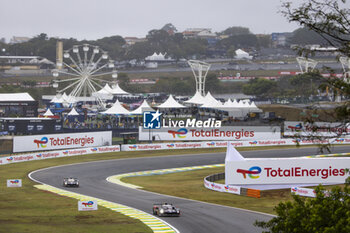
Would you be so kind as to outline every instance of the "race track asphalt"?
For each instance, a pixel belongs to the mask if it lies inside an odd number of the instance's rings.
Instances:
[[[244,233],[261,232],[261,229],[254,227],[253,224],[255,220],[269,220],[271,216],[229,207],[222,206],[173,197],[132,189],[107,182],[106,178],[110,176],[125,173],[150,170],[192,166],[224,163],[225,153],[211,153],[207,154],[179,155],[171,156],[124,159],[92,162],[54,167],[37,171],[31,174],[32,178],[42,183],[71,191],[126,205],[146,212],[151,214],[153,203],[165,202],[172,203],[181,209],[182,214],[181,217],[168,217],[162,219],[175,227],[182,233],[214,233],[218,232],[223,233]],[[241,152],[244,157],[251,158],[293,157],[317,154],[317,148],[301,148],[299,149],[273,150],[250,151]],[[71,176],[79,178],[80,184],[80,188],[66,188],[62,187],[62,178]],[[340,146],[334,148],[332,152],[337,153],[350,152],[350,146]]]

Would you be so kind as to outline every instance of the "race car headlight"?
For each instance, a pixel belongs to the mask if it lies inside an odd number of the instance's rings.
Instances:
[[[160,209],[160,213],[163,214],[164,212],[164,210],[162,209]]]

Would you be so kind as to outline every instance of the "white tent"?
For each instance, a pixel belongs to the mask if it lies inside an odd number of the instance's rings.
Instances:
[[[250,55],[246,52],[240,49],[238,49],[235,51],[236,55],[235,58],[238,59],[251,59],[254,57],[250,56],[248,56]]]
[[[152,61],[157,60],[165,60],[165,53],[164,55],[161,53],[157,54],[155,51],[154,54],[150,56],[148,56],[144,59],[147,61],[150,60]]]
[[[258,108],[255,103],[254,100],[252,103],[251,101],[250,107],[253,108]]]
[[[118,114],[130,114],[130,112],[122,106],[118,100],[116,100],[116,101],[111,108],[110,108],[105,111],[101,113],[104,114],[109,114],[113,115]]]
[[[205,98],[197,91],[194,96],[190,99],[184,102],[187,103],[192,104],[196,104],[200,105],[205,103]]]
[[[75,110],[74,106],[68,114],[68,116],[76,116],[81,115]]]
[[[55,102],[52,103],[65,103],[65,100],[61,97],[63,96],[59,97],[59,99],[57,96]]]
[[[56,103],[59,98],[57,96],[53,96],[55,97],[49,102],[52,103]]]
[[[103,88],[96,92],[96,93],[101,94],[111,94],[112,89],[107,83]]]
[[[237,106],[238,104],[237,100],[235,98],[232,103],[233,106]]]
[[[28,94],[30,93],[1,93],[0,96],[0,102],[9,101],[36,101]]]
[[[112,88],[110,87],[108,83],[104,86],[103,90],[104,88],[107,92],[111,93],[112,92]]]
[[[204,104],[200,107],[205,108],[221,108],[223,106],[221,102],[217,100],[212,96],[210,92],[208,92],[206,96],[204,98]]]
[[[48,107],[47,111],[42,115],[45,116],[54,116],[54,115]]]
[[[111,93],[112,89],[107,83],[103,88],[96,92],[92,93],[93,98],[94,97],[98,97],[104,100],[108,100],[113,99],[113,95]]]
[[[129,93],[120,88],[118,84],[116,84],[110,92],[111,94],[116,95],[129,95]]]
[[[70,104],[78,102],[77,101],[75,97],[70,95],[69,95],[66,100],[67,103]]]
[[[144,111],[153,111],[155,110],[151,107],[150,106],[145,99],[143,102],[138,108],[131,112],[133,114],[143,114]]]
[[[223,107],[228,108],[234,107],[235,106],[234,102],[232,102],[230,98],[223,104]]]
[[[170,95],[167,100],[163,103],[160,105],[156,107],[159,108],[185,108],[187,107],[180,104],[174,99],[172,95]]]
[[[63,98],[64,102],[67,102],[68,104],[69,98],[65,92],[64,92],[62,96],[62,100]]]

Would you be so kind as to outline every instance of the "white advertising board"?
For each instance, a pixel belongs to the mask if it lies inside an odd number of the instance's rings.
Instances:
[[[141,144],[135,144],[121,145],[121,151],[129,151],[152,150],[178,149],[203,148],[212,148],[227,147],[227,141],[202,141],[200,142],[179,142],[163,143]],[[230,143],[235,147],[252,147],[267,146],[290,145],[296,145],[297,141],[300,145],[323,144],[350,144],[350,138],[339,138],[339,139],[319,141],[305,140],[286,139],[270,140],[265,140],[243,141],[231,141]]]
[[[152,140],[152,138],[158,141],[185,141],[216,140],[234,141],[249,140],[264,140],[268,139],[272,140],[281,138],[280,131],[280,127],[258,126],[226,126],[228,127],[212,128],[171,128],[149,129],[143,129],[143,127],[139,127],[139,140],[142,141]]]
[[[78,201],[78,211],[90,211],[97,210],[98,208],[97,203],[98,202],[94,200],[90,200],[88,201]]]
[[[226,184],[240,185],[249,184],[316,184],[323,183],[321,184],[334,183],[345,183],[345,179],[349,176],[346,172],[345,169],[350,167],[350,158],[287,158],[283,159],[254,159],[239,161],[226,161],[225,166],[225,180]]]
[[[45,152],[30,153],[26,154],[9,156],[0,158],[0,165],[10,164],[13,163],[30,161],[37,160],[53,158],[62,157],[75,156],[79,155],[92,154],[97,153],[95,154],[110,152],[118,152],[120,151],[120,147],[119,145],[115,145],[116,146],[95,147],[79,149],[74,149],[64,150]]]
[[[112,144],[112,131],[100,131],[98,132],[75,133],[65,134],[50,134],[44,135],[22,136],[15,136],[13,139],[13,152],[39,151],[64,149],[73,148],[97,147],[100,146],[108,146]]]
[[[208,181],[205,178],[204,181],[204,186],[208,189],[214,190],[215,191],[231,193],[235,194],[240,195],[241,186],[240,188],[239,186],[227,185],[221,184]]]
[[[350,134],[350,125],[345,126],[340,123],[320,122],[316,122],[312,125],[306,123],[294,121],[285,121],[284,124],[284,136],[293,136],[297,135],[302,136],[316,136],[333,137],[348,134]],[[316,128],[312,127],[316,125]]]
[[[306,188],[295,187],[291,187],[291,193],[295,195],[310,197],[316,197],[316,193],[314,189]]]
[[[22,187],[22,180],[20,179],[8,179],[7,182],[7,187]]]

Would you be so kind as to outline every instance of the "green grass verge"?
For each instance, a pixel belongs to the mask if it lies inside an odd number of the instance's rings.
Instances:
[[[225,152],[227,148],[212,148],[210,149],[191,149],[175,150],[145,151],[122,152],[114,153],[96,154],[41,160],[4,165],[0,166],[0,193],[1,197],[0,202],[0,232],[129,232],[150,232],[150,229],[139,221],[125,216],[99,206],[99,211],[91,212],[77,212],[77,200],[42,191],[32,187],[36,183],[30,180],[27,176],[30,172],[42,168],[60,165],[101,160],[129,158],[184,154]],[[23,188],[6,188],[6,179],[15,179],[22,179]],[[240,151],[249,150],[277,149],[286,148],[295,148],[295,146],[284,146],[272,147],[239,148]],[[203,178],[201,174],[194,182],[199,178],[198,190],[201,192],[209,192],[203,188]],[[164,191],[164,184],[158,184],[159,192]],[[227,195],[227,203],[231,202],[231,195]],[[209,195],[221,195],[221,193],[214,192]],[[197,187],[192,189],[193,193],[197,192]],[[240,207],[245,208],[247,206],[239,204]],[[210,201],[207,197],[203,201]],[[209,171],[206,175],[215,172]],[[247,199],[248,203],[253,199]]]
[[[274,207],[281,201],[291,200],[290,190],[283,190],[263,191],[260,199],[255,198],[213,191],[205,188],[203,184],[203,180],[206,176],[217,173],[224,172],[224,168],[213,168],[211,169],[205,169],[193,171],[169,174],[152,176],[130,177],[121,179],[123,182],[130,183],[143,187],[144,190],[180,197],[196,200],[217,204],[257,211],[271,214],[275,214]]]
[[[81,212],[77,211],[77,200],[65,197],[39,190],[33,187],[36,183],[30,180],[27,176],[31,171],[47,167],[82,162],[101,160],[151,156],[162,156],[170,154],[212,152],[217,150],[179,150],[177,151],[131,152],[127,152],[96,154],[51,159],[9,164],[0,166],[0,181],[2,185],[0,187],[0,225],[1,223],[0,232],[123,232],[127,233],[132,232],[152,232],[151,229],[139,221],[99,206],[99,211]],[[22,179],[23,188],[6,188],[6,179],[15,179]]]
[[[124,182],[142,187],[143,190],[180,197],[207,202],[217,204],[257,211],[271,214],[275,214],[274,207],[280,202],[292,200],[292,197],[290,189],[271,190],[262,191],[260,199],[249,197],[214,191],[205,188],[203,182],[204,177],[213,174],[224,172],[224,167],[214,168],[191,171],[161,175],[146,176],[128,177],[120,179]],[[224,184],[224,180],[219,180],[215,182]],[[335,186],[326,186],[325,188],[328,190]],[[268,149],[271,147],[265,147],[262,149]],[[259,149],[260,148],[250,148],[254,150]],[[288,148],[286,145],[282,148]],[[243,148],[248,150],[249,148]]]

